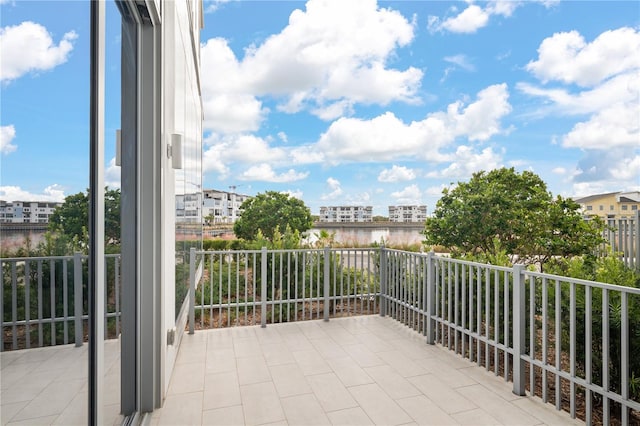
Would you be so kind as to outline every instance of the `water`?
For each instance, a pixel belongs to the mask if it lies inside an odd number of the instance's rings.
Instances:
[[[3,251],[8,250],[12,251],[21,248],[26,248],[29,241],[32,248],[36,247],[40,243],[44,241],[44,235],[47,230],[15,230],[3,228],[0,234],[0,246]]]
[[[385,224],[377,226],[373,225],[374,224],[346,226],[323,224],[322,227],[314,228],[309,231],[309,242],[314,243],[318,240],[318,236],[322,230],[330,233],[334,233],[334,241],[339,244],[347,246],[358,246],[369,245],[375,243],[383,243],[389,246],[403,246],[408,245],[421,244],[425,236],[421,233],[424,228],[422,224],[416,224],[412,226],[401,224]]]

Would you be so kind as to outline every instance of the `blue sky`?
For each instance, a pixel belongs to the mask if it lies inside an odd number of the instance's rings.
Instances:
[[[204,188],[235,189],[250,195],[269,190],[288,192],[303,199],[315,215],[322,205],[372,205],[375,214],[386,215],[390,204],[426,204],[431,213],[443,187],[469,179],[473,172],[505,166],[538,173],[554,195],[579,196],[603,192],[640,190],[640,3],[636,1],[350,1],[208,1],[201,38],[204,127]],[[1,93],[0,198],[8,200],[30,198],[57,199],[84,189],[88,184],[88,2],[1,1]],[[118,125],[118,15],[112,2],[108,2],[107,71],[107,159],[113,158],[113,134]],[[117,186],[118,170],[107,163],[107,183]]]

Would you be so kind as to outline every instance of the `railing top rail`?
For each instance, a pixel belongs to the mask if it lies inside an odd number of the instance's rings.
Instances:
[[[71,260],[75,257],[72,255],[68,255],[64,256],[49,256],[27,257],[0,258],[0,262],[25,262],[29,261],[30,262],[44,260]]]
[[[74,255],[65,255],[63,256],[42,256],[20,257],[0,258],[0,262],[25,262],[27,261],[32,262],[36,261],[57,260],[72,260],[74,257]],[[114,254],[105,254],[105,258],[120,258],[122,254],[116,253]],[[84,254],[80,254],[81,259],[87,259],[88,255]]]
[[[624,292],[632,294],[640,295],[640,288],[629,287],[606,283],[575,278],[532,271],[525,270],[524,273],[527,276],[539,278],[545,278],[549,280],[572,283],[598,288]]]
[[[507,267],[488,264],[460,259],[453,258],[449,257],[442,256],[434,256],[438,259],[448,262],[483,268],[500,271],[507,272],[513,272],[513,267]]]
[[[238,253],[249,254],[259,254],[263,251],[259,249],[247,249],[243,250],[196,250],[195,255],[204,255],[219,254],[226,255]],[[320,253],[324,251],[324,248],[305,248],[301,249],[267,249],[267,253],[310,253],[308,252]],[[378,250],[378,248],[335,248],[329,247],[330,251],[335,252],[342,252],[346,251],[353,252],[359,251],[364,252],[370,252]]]

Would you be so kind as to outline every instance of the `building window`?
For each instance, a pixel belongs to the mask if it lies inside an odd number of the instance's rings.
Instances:
[[[632,205],[631,208],[632,211],[637,211],[638,209],[638,205]]]
[[[587,207],[586,205],[586,210],[588,211],[592,211],[592,207],[594,206],[589,205]]]
[[[612,205],[610,205],[610,211],[613,211],[614,210],[614,206]]]
[[[600,211],[603,211],[604,210],[604,206],[602,205],[600,205],[599,208]]]
[[[622,204],[621,209],[624,211],[628,210],[628,205],[623,205]]]

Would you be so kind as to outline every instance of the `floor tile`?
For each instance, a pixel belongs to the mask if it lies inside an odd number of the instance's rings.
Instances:
[[[263,382],[271,381],[271,377],[265,359],[261,354],[257,356],[253,356],[241,358],[237,358],[237,364],[238,380],[240,385],[244,385]]]
[[[201,424],[202,418],[202,408],[203,392],[195,392],[193,393],[185,393],[170,395],[166,398],[163,407],[159,410],[158,417],[158,425],[164,426],[187,425],[197,425]]]
[[[512,403],[507,402],[503,399],[486,388],[480,385],[476,385],[456,389],[460,394],[473,401],[484,410],[488,412],[499,421],[504,424],[535,425],[541,423],[540,420],[532,416]]]
[[[406,379],[399,374],[388,365],[382,365],[384,366],[369,367],[364,369],[365,371],[380,387],[388,395],[393,399],[405,398],[407,397],[420,395],[422,393]]]
[[[337,426],[357,426],[372,425],[374,424],[371,420],[362,409],[359,405],[358,407],[335,411],[329,412],[327,414],[332,425]]]
[[[343,347],[346,352],[353,358],[360,367],[370,367],[382,365],[386,363],[373,352],[361,343],[359,344],[348,345]]]
[[[428,398],[424,395],[415,396],[396,400],[396,403],[410,415],[416,423],[425,425],[429,424],[438,425],[452,425],[457,424],[457,421],[442,410]]]
[[[271,366],[269,368],[272,379],[278,394],[281,398],[286,397],[310,393],[313,392],[306,378],[296,363]]]
[[[206,374],[236,371],[236,360],[234,351],[232,346],[227,348],[213,349],[208,345],[209,348],[207,352],[205,360],[206,364]]]
[[[350,386],[349,391],[357,402],[367,415],[375,424],[388,425],[399,425],[411,422],[414,420],[376,384],[369,384],[351,387]]]
[[[223,426],[241,426],[245,424],[243,410],[241,405],[234,406],[202,411],[202,425]]]
[[[334,372],[345,386],[349,387],[358,385],[374,383],[374,380],[366,373],[364,369],[360,367],[352,357],[349,356],[344,358],[328,359],[327,362]]]
[[[323,374],[308,376],[307,379],[312,390],[325,411],[332,411],[355,407],[358,405],[352,397],[348,390],[334,373]]]
[[[378,352],[377,355],[395,370],[399,374],[404,377],[409,377],[426,374],[430,372],[425,368],[417,363],[412,359],[406,356],[405,353],[399,350],[395,350],[389,351]]]
[[[203,410],[208,410],[232,406],[241,404],[240,388],[236,372],[219,373],[209,374],[205,376],[203,403]]]
[[[329,424],[329,420],[325,413],[313,394],[304,394],[281,399],[281,403],[285,413],[288,423],[292,425],[325,425]]]
[[[246,424],[251,425],[260,425],[285,420],[285,415],[275,388],[272,382],[266,382],[256,384],[244,385],[240,387],[244,416]]]
[[[314,350],[293,351],[293,355],[304,375],[310,375],[327,373],[333,371],[318,352]]]
[[[449,414],[478,408],[478,405],[466,398],[455,390],[449,387],[433,374],[418,376],[407,378],[415,386],[425,395],[443,410]]]
[[[477,408],[475,409],[451,414],[451,417],[455,419],[458,424],[463,425],[474,426],[478,426],[503,425],[489,413],[481,408]]]
[[[172,375],[169,387],[168,395],[172,395],[196,392],[202,392],[204,389],[205,365],[204,363],[194,363],[192,364],[176,364]]]

